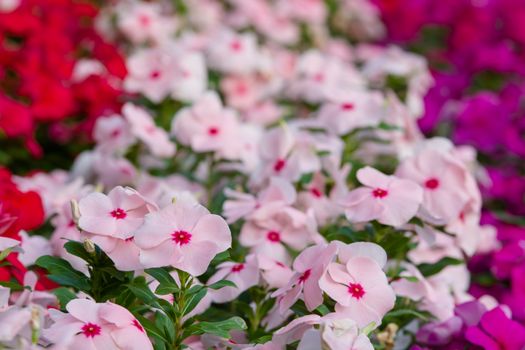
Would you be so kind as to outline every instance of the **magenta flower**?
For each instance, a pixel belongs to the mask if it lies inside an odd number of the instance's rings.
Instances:
[[[525,348],[525,327],[509,318],[500,307],[494,309],[485,313],[477,326],[472,326],[467,329],[465,336],[467,340],[481,347],[486,350],[521,350]]]
[[[144,224],[135,232],[135,242],[140,249],[140,261],[146,267],[153,267],[172,266],[196,276],[203,274],[215,255],[231,247],[231,233],[227,224],[220,216],[211,214],[204,206],[181,199],[159,211],[146,215]]]

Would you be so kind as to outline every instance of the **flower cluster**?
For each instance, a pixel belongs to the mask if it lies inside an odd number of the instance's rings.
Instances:
[[[94,28],[94,21],[98,11],[96,7],[88,3],[80,3],[71,0],[55,1],[23,0],[3,0],[0,4],[0,108],[0,131],[9,139],[0,153],[4,162],[14,162],[19,158],[14,154],[19,147],[12,139],[19,139],[33,156],[43,156],[43,151],[39,143],[49,139],[65,145],[77,136],[88,140],[91,129],[97,117],[118,110],[122,80],[126,74],[125,64],[116,47],[108,43]],[[47,127],[46,135],[40,135],[41,124]]]
[[[488,295],[478,299],[470,291],[470,273],[466,264],[471,257],[487,252],[497,244],[494,227],[481,224],[482,201],[477,182],[479,168],[474,147],[456,146],[444,137],[425,138],[418,126],[433,79],[423,58],[397,47],[370,44],[385,32],[376,7],[366,0],[327,1],[317,0],[141,1],[113,1],[88,18],[97,25],[89,49],[107,41],[117,43],[126,55],[122,76],[123,105],[92,111],[94,147],[79,153],[70,168],[10,177],[8,188],[22,196],[35,196],[39,211],[24,204],[5,208],[8,237],[0,231],[2,269],[18,269],[18,275],[0,276],[0,346],[28,349],[267,349],[386,349],[441,345],[462,333],[461,342],[485,346],[508,341],[511,350],[523,348],[523,327],[509,319],[509,309]],[[12,20],[28,6],[47,6],[45,1],[8,1],[6,18]],[[93,8],[64,0],[54,0],[51,4],[89,10]],[[90,63],[81,69],[89,79],[101,72]],[[507,326],[515,329],[515,340],[499,340]],[[96,103],[112,96],[95,87]],[[62,102],[51,104],[64,113]],[[14,195],[0,201],[17,202]]]
[[[471,292],[479,297],[488,292],[510,308],[514,319],[521,322],[525,321],[523,310],[524,301],[520,276],[524,268],[522,243],[525,236],[524,223],[519,217],[525,212],[523,199],[525,188],[521,159],[524,154],[523,122],[525,117],[523,109],[523,50],[525,46],[524,28],[521,23],[525,10],[523,2],[513,0],[491,1],[455,1],[443,6],[443,2],[430,0],[420,1],[385,1],[377,0],[388,29],[388,40],[400,43],[408,43],[427,56],[431,62],[435,84],[425,98],[425,114],[419,124],[424,131],[430,134],[448,135],[458,144],[473,145],[479,152],[479,159],[486,167],[486,171],[477,171],[482,186],[485,208],[481,221],[495,227],[500,242],[473,259],[470,264],[474,282]],[[399,27],[401,17],[403,25]]]

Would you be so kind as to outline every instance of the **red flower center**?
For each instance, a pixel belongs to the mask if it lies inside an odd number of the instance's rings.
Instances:
[[[148,26],[151,22],[151,20],[149,16],[145,14],[141,15],[140,14],[139,20],[140,24],[145,27]]]
[[[116,219],[122,219],[126,218],[127,214],[125,210],[120,208],[118,208],[110,212],[111,216],[115,218]]]
[[[267,239],[272,242],[280,242],[280,236],[279,232],[273,231],[269,231],[267,234]]]
[[[275,163],[273,167],[276,172],[278,172],[282,171],[282,170],[286,164],[286,161],[283,159],[278,159]]]
[[[440,183],[438,179],[434,178],[429,178],[425,183],[425,187],[431,190],[433,190],[439,187]]]
[[[87,337],[91,337],[92,338],[98,335],[100,335],[101,331],[101,327],[99,325],[91,323],[86,323],[81,329],[82,333]]]
[[[381,188],[375,188],[372,193],[374,197],[379,198],[383,198],[387,196],[388,195],[388,191]]]
[[[319,189],[315,188],[311,188],[310,191],[314,196],[318,198],[322,197],[322,193]]]
[[[303,283],[310,277],[311,273],[311,269],[309,269],[305,271],[299,278],[299,283]]]
[[[242,47],[242,43],[238,40],[233,40],[230,44],[230,46],[231,50],[236,51],[236,52],[241,51]]]
[[[155,70],[150,73],[150,78],[154,80],[158,79],[161,75],[161,73],[157,70]]]
[[[136,327],[137,329],[143,333],[144,333],[144,330],[140,323],[135,319],[134,319],[132,323],[132,325]]]
[[[176,243],[182,246],[183,245],[189,244],[189,243],[191,239],[192,235],[186,231],[180,230],[179,231],[175,231],[171,236],[172,236],[172,240]]]
[[[210,127],[208,130],[208,134],[212,136],[214,136],[218,134],[219,132],[219,128],[215,127]]]
[[[243,270],[244,268],[244,264],[240,263],[242,264],[238,264],[234,265],[231,269],[231,272],[236,273],[237,273]]]
[[[352,296],[353,297],[357,299],[361,299],[364,295],[365,293],[364,289],[361,284],[357,283],[349,283],[348,287],[348,291]]]
[[[314,81],[318,82],[319,83],[323,82],[325,78],[323,73],[320,72],[316,74],[313,77]]]
[[[350,103],[344,103],[341,105],[341,109],[344,111],[349,111],[354,109],[354,104]]]

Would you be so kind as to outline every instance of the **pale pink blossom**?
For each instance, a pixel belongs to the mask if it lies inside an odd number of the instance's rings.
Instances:
[[[263,280],[267,283],[269,288],[281,288],[286,286],[289,282],[293,275],[293,272],[290,267],[286,265],[282,262],[278,260],[273,259],[263,254],[258,254],[257,258],[259,266]]]
[[[136,52],[127,59],[126,65],[128,70],[128,74],[124,82],[124,87],[126,91],[133,93],[141,93],[154,103],[159,103],[172,93],[172,85],[177,77],[176,58],[173,52],[168,48],[160,47],[158,48],[142,49]]]
[[[140,261],[146,267],[153,267],[172,266],[196,276],[203,274],[215,255],[231,247],[231,233],[227,224],[220,216],[212,214],[204,207],[198,204],[189,203],[179,199],[172,204],[160,210],[146,215],[144,223],[135,233],[135,242],[140,249]]]
[[[255,71],[259,65],[259,54],[256,37],[253,33],[238,34],[226,29],[224,29],[211,38],[209,46],[207,50],[209,65],[214,68],[224,73],[229,73],[246,74]]]
[[[319,240],[317,232],[312,232],[311,228],[307,224],[307,216],[301,212],[293,208],[287,208],[283,207],[281,211],[270,216],[265,220],[253,221],[251,220],[244,223],[239,236],[239,243],[244,246],[250,247],[252,252],[265,255],[281,262],[290,263],[290,257],[286,248],[300,251],[310,244],[314,243]]]
[[[342,313],[355,320],[360,327],[364,327],[374,321],[377,326],[386,312],[393,308],[395,300],[395,293],[389,285],[385,274],[378,263],[373,259],[363,256],[358,256],[348,260],[345,265],[337,263],[329,263],[327,270],[321,277],[319,281],[319,286],[331,298],[337,302],[336,307],[336,311]]]
[[[27,232],[22,230],[20,232],[21,242],[20,246],[22,250],[18,255],[18,260],[25,266],[29,266],[33,265],[38,258],[45,255],[52,255],[52,247],[50,242],[46,238],[37,235],[29,236]]]
[[[175,153],[176,148],[174,143],[170,140],[167,132],[163,129],[157,126],[149,113],[144,108],[128,103],[123,106],[122,111],[125,118],[130,123],[131,131],[136,137],[147,145],[152,155],[163,158],[167,158],[172,157]]]
[[[83,230],[89,233],[126,239],[133,236],[133,232],[144,222],[144,216],[156,207],[148,202],[135,190],[131,188],[118,186],[111,190],[108,195],[98,192],[93,192],[82,198],[79,202],[79,210],[80,216],[78,220],[78,226]]]
[[[337,244],[332,243],[328,244],[320,244],[307,248],[300,253],[293,263],[293,267],[294,275],[286,286],[279,289],[272,294],[273,297],[277,297],[280,312],[284,314],[299,298],[303,298],[308,310],[313,310],[323,302],[323,293],[319,285],[319,279],[325,272],[328,266],[334,258],[337,251]]]
[[[217,156],[229,159],[237,158],[237,152],[239,125],[237,114],[232,110],[228,108],[224,108],[218,95],[210,90],[190,107],[181,109],[175,116],[172,123],[171,132],[177,139],[181,143],[189,146],[196,152],[215,152]]]
[[[228,188],[224,191],[227,198],[223,206],[223,213],[229,223],[233,223],[241,218],[258,221],[266,221],[269,216],[279,212],[286,207],[292,206],[296,200],[296,190],[290,182],[278,177],[272,177],[269,182],[268,186],[262,190],[255,196],[251,194],[239,192]]]
[[[335,313],[331,313],[322,317],[318,315],[308,315],[297,318],[284,327],[276,331],[273,340],[282,345],[289,344],[299,340],[298,349],[303,350],[312,350],[324,348],[335,350],[342,349],[365,350],[372,350],[373,346],[367,336],[361,333],[359,328],[355,321],[345,315]]]
[[[367,166],[357,171],[357,177],[363,186],[349,192],[347,196],[343,199],[341,203],[345,209],[345,213],[348,220],[352,222],[364,222],[372,220],[376,220],[383,224],[397,227],[407,223],[410,219],[416,215],[422,202],[423,196],[423,190],[414,182],[396,177],[386,175],[373,168]]]
[[[114,115],[103,118],[98,118],[95,124],[93,135],[98,147],[104,151],[111,152],[124,153],[130,145],[134,144],[135,138],[131,132],[130,125],[125,119],[118,115]]]
[[[259,268],[257,258],[253,255],[249,255],[244,262],[224,262],[217,266],[217,272],[206,283],[210,285],[221,280],[227,280],[235,283],[236,287],[227,286],[217,290],[208,290],[212,297],[213,302],[218,303],[223,303],[231,301],[235,299],[243,292],[259,283],[260,277]]]
[[[119,305],[108,302],[104,303],[97,303],[88,299],[75,299],[66,304],[67,314],[56,310],[50,310],[50,315],[54,323],[48,328],[43,331],[44,336],[53,343],[80,350],[87,349],[111,349],[115,348],[122,349],[154,349],[144,329],[137,319],[127,310]]]
[[[166,41],[174,34],[177,27],[177,23],[174,16],[164,16],[161,4],[141,2],[132,2],[120,7],[118,15],[117,24],[118,29],[131,41],[136,44],[144,43],[148,40],[158,44]]]
[[[382,95],[377,92],[372,92],[355,90],[355,91],[333,94],[329,96],[326,102],[320,108],[317,117],[320,123],[331,132],[337,135],[344,135],[358,128],[373,127],[378,125],[384,112],[384,101]]]

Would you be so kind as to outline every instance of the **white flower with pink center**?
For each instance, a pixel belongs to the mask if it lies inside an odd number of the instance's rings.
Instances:
[[[140,140],[147,145],[152,155],[163,158],[168,158],[174,156],[176,149],[175,144],[170,140],[167,132],[156,125],[151,115],[143,108],[128,103],[123,106],[122,112],[125,118],[130,124],[132,133]]]
[[[231,73],[244,74],[251,73],[259,67],[260,63],[260,54],[258,49],[256,36],[252,33],[240,34],[235,33],[229,30],[222,30],[219,34],[211,38],[207,53],[210,66],[224,73]]]
[[[63,313],[57,310],[51,309],[49,314],[54,322],[51,326],[43,331],[43,335],[55,345],[70,349],[86,350],[99,349],[154,349],[144,329],[137,319],[127,310],[119,305],[108,302],[104,303],[97,303],[88,299],[74,299],[65,306],[68,313]]]
[[[397,227],[407,223],[410,219],[416,215],[423,200],[423,191],[419,185],[412,181],[386,175],[373,168],[367,166],[357,171],[357,178],[364,186],[356,189],[349,192],[341,202],[344,208],[347,219],[351,222],[364,222],[375,220],[383,224]]]
[[[396,172],[396,175],[417,182],[424,190],[422,209],[422,215],[427,216],[435,220],[441,220],[447,223],[458,219],[463,211],[470,201],[474,201],[476,194],[469,191],[471,182],[476,182],[462,163],[445,152],[432,149],[427,149],[408,159],[401,163]]]
[[[319,279],[319,285],[321,289],[337,302],[336,307],[336,311],[346,314],[357,322],[361,328],[372,322],[379,324],[384,314],[390,310],[394,305],[395,299],[395,294],[393,290],[389,285],[386,276],[381,267],[374,259],[364,256],[357,256],[348,260],[345,265],[337,263],[330,263],[325,274]]]
[[[210,285],[221,280],[227,280],[235,283],[236,287],[224,287],[218,290],[210,290],[214,303],[223,303],[231,301],[235,299],[243,292],[259,283],[260,277],[258,262],[257,258],[253,255],[249,255],[244,262],[226,262],[217,266],[217,272],[206,283]]]
[[[107,195],[97,192],[90,193],[79,201],[79,208],[80,216],[78,220],[78,226],[83,230],[89,233],[123,239],[129,238],[133,236],[133,232],[144,222],[144,216],[150,211],[155,209],[155,205],[148,203],[138,192],[131,188],[118,186],[111,190]]]
[[[214,152],[219,156],[228,159],[233,159],[238,158],[239,134],[239,123],[237,114],[232,110],[228,108],[224,108],[220,99],[216,92],[209,91],[190,107],[181,109],[175,116],[172,123],[171,133],[176,136],[177,140],[183,144],[189,146],[196,152]]]
[[[328,265],[336,255],[337,249],[337,244],[331,243],[329,244],[319,244],[303,250],[295,260],[293,264],[294,275],[286,286],[279,289],[272,294],[272,297],[277,297],[280,313],[284,314],[301,296],[304,301],[308,310],[313,310],[323,303],[323,293],[319,286],[318,280],[324,273]]]
[[[220,216],[212,214],[202,205],[180,199],[174,203],[160,210],[146,215],[144,224],[135,232],[135,242],[140,249],[140,261],[146,268],[169,266],[185,271],[195,276],[199,276],[205,272],[214,256],[227,249],[231,246],[231,233],[227,224]]]

